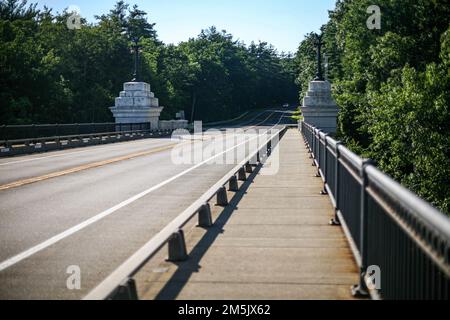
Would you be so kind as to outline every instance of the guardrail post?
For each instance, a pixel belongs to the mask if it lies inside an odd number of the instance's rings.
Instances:
[[[208,228],[212,226],[213,225],[212,221],[211,210],[209,203],[205,203],[201,208],[198,213],[198,217],[199,221],[198,226],[204,228]]]
[[[368,256],[367,233],[368,226],[367,215],[367,194],[366,189],[368,184],[368,180],[367,176],[366,171],[367,166],[373,164],[373,160],[368,159],[363,161],[363,162],[360,174],[362,179],[362,182],[360,195],[361,199],[360,218],[360,250],[361,258],[360,277],[359,284],[352,287],[352,295],[359,297],[365,297],[369,295],[369,291],[367,287],[365,279],[366,273],[368,266],[367,260]]]
[[[217,204],[218,206],[222,206],[224,207],[228,205],[229,204],[228,200],[227,191],[225,187],[222,187],[218,190],[217,195]]]
[[[239,190],[238,180],[236,176],[235,176],[231,177],[231,178],[229,182],[229,191],[234,192],[238,192]]]
[[[184,234],[183,230],[180,229],[179,231],[174,233],[170,239],[168,245],[168,258],[167,260],[171,262],[178,262],[187,260],[188,256],[185,241]]]
[[[129,278],[122,282],[119,286],[117,290],[111,298],[113,300],[139,300],[136,285],[135,280],[131,278]]]
[[[334,194],[336,207],[335,210],[335,217],[330,221],[330,225],[335,226],[340,226],[341,224],[339,220],[338,212],[340,209],[340,199],[339,201],[340,195],[339,185],[340,181],[340,167],[339,163],[340,157],[340,153],[339,148],[342,143],[337,141],[336,146],[336,154],[335,175],[335,196]]]
[[[6,132],[7,128],[6,125],[2,125],[1,128],[1,134],[0,139],[4,141],[7,141],[8,139],[7,134],[7,130]]]
[[[246,173],[244,168],[243,167],[239,169],[238,174],[238,180],[241,181],[247,181]]]
[[[248,162],[245,166],[245,169],[247,173],[252,174],[253,172],[253,168],[251,164],[249,163]]]

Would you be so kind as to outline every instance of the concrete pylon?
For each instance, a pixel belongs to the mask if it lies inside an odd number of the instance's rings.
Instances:
[[[114,116],[117,123],[125,124],[140,123],[151,123],[151,129],[159,129],[159,118],[163,108],[159,106],[159,101],[151,91],[150,84],[143,82],[128,82],[124,84],[124,91],[121,92],[119,97],[115,101],[115,106],[110,109]]]
[[[336,133],[337,127],[337,117],[339,109],[331,94],[331,85],[329,81],[311,81],[309,85],[309,89],[303,100],[303,105],[301,109],[304,117],[304,121],[330,134]]]

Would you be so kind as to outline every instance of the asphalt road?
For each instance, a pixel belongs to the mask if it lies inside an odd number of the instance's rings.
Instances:
[[[79,299],[83,297],[159,231],[206,191],[232,168],[234,164],[204,164],[194,168],[195,164],[174,164],[171,157],[174,141],[170,139],[149,139],[144,140],[61,151],[4,159],[0,159],[0,299]],[[290,123],[286,113],[270,111],[262,114],[237,126],[243,129],[265,129],[284,123]],[[67,283],[69,265],[81,268],[81,290],[68,290]],[[206,137],[202,145],[197,141],[193,146],[202,150],[224,142],[217,132]],[[235,136],[225,138],[228,146],[236,143]],[[192,144],[191,140],[184,140],[184,144]]]

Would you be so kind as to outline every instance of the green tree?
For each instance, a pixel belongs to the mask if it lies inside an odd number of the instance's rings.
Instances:
[[[449,168],[448,116],[449,97],[448,67],[448,36],[450,4],[443,0],[394,1],[386,0],[371,1],[339,0],[334,10],[330,12],[330,19],[323,27],[326,51],[331,65],[329,76],[333,83],[334,95],[340,108],[338,137],[357,153],[377,160],[380,168],[443,210],[449,212]],[[310,39],[306,38],[300,45],[296,60],[302,92],[311,75],[306,73],[313,60]],[[375,3],[380,7],[382,15],[381,30],[369,30],[366,25],[367,15],[366,8]]]

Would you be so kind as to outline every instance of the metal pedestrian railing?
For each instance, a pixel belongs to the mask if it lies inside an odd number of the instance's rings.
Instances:
[[[320,130],[302,121],[301,130],[312,156],[313,164],[318,167],[318,174],[324,181],[324,189],[322,193],[329,195],[336,210],[336,216],[330,223],[342,226],[352,249],[355,259],[361,271],[360,283],[353,288],[354,295],[370,295],[375,299],[407,299],[448,300],[450,289],[450,219],[445,215],[377,169],[370,160],[363,159],[353,153],[340,143]]]
[[[168,249],[168,261],[177,262],[186,260],[189,257],[187,252],[183,229],[194,217],[198,217],[198,227],[210,228],[213,224],[209,202],[216,197],[216,204],[219,206],[226,206],[229,204],[226,185],[229,185],[228,190],[234,192],[240,191],[238,181],[246,181],[248,173],[253,173],[253,166],[265,162],[270,155],[273,149],[287,130],[286,125],[280,130],[276,128],[275,133],[267,137],[263,134],[253,138],[256,139],[263,137],[263,141],[259,140],[258,147],[233,168],[198,199],[171,222],[147,243],[86,296],[83,300],[134,300],[139,299],[134,278],[134,277],[150,259],[151,259],[163,248],[167,245]]]

